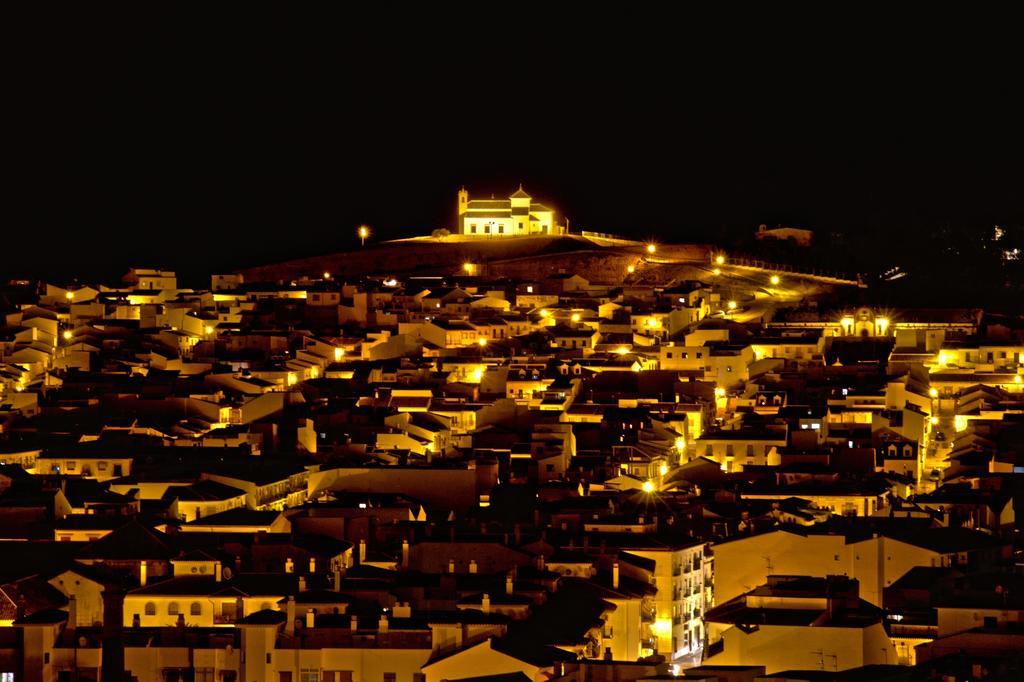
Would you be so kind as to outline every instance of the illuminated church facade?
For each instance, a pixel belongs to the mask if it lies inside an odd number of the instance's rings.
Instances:
[[[520,185],[519,189],[506,199],[495,199],[492,194],[491,199],[470,199],[468,191],[463,187],[458,193],[457,206],[457,233],[463,235],[494,238],[533,235],[555,235],[565,234],[566,228],[555,223],[556,216],[554,210],[533,200]]]

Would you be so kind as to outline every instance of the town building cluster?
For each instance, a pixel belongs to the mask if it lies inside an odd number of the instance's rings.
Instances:
[[[828,303],[780,309],[727,294],[710,277],[658,286],[630,277],[600,285],[575,272],[553,272],[528,282],[492,277],[470,263],[444,276],[347,277],[321,272],[285,283],[247,282],[239,275],[214,275],[207,289],[181,288],[174,272],[136,268],[118,286],[14,282],[3,286],[0,335],[0,681],[435,682],[469,679],[536,680],[976,679],[1016,672],[1024,642],[1024,586],[1016,508],[1024,491],[1024,323],[974,310],[838,310]],[[459,200],[461,234],[553,233],[553,214],[520,191],[506,201]]]

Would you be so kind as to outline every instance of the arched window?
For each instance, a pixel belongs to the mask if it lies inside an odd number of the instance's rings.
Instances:
[[[180,611],[179,603],[175,602],[170,602],[168,606],[168,615],[178,615]]]
[[[157,611],[155,603],[151,602],[147,602],[144,607],[144,611],[145,615],[150,616],[155,616]]]
[[[198,616],[202,615],[202,605],[198,602],[193,602],[190,607],[190,615],[194,616]]]

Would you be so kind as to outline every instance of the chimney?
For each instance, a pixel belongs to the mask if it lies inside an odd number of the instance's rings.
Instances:
[[[409,552],[410,548],[408,540],[402,540],[401,557],[401,564],[402,568],[408,568],[409,564]]]
[[[306,579],[304,575],[298,575],[298,588],[299,592],[305,592],[307,588]]]
[[[614,562],[612,566],[612,580],[613,588],[618,589],[620,582],[620,567],[618,562]]]
[[[510,573],[506,575],[505,586],[506,594],[511,595],[514,593],[514,581],[513,577]]]
[[[358,619],[356,615],[352,615],[350,618],[350,628],[353,633],[358,630]]]
[[[389,624],[388,617],[382,614],[379,619],[378,626],[378,631],[381,633],[388,633]]]
[[[140,586],[147,586],[147,577],[148,567],[147,562],[144,560],[139,563],[139,574]]]
[[[316,613],[315,609],[310,608],[305,615],[305,626],[307,629],[311,629],[315,627],[315,619]]]
[[[288,635],[294,635],[296,615],[296,605],[294,595],[289,595],[286,604],[286,614],[285,633]]]
[[[117,586],[107,586],[102,590],[103,612],[103,620],[101,650],[101,666],[105,676],[114,680],[125,679],[125,673],[123,628],[124,592]]]
[[[218,561],[214,567],[214,571],[215,582],[222,582],[222,564]]]
[[[468,570],[470,574],[476,574],[478,570],[478,566],[475,559],[470,559],[469,563]]]
[[[69,596],[68,611],[68,617],[66,629],[73,632],[77,625],[77,601],[76,596],[73,594]]]
[[[485,593],[482,597],[481,608],[484,613],[490,613],[491,606],[491,602],[489,594]]]
[[[358,549],[359,559],[359,563],[362,564],[366,561],[366,555],[367,545],[365,539],[360,539]]]
[[[285,573],[294,573],[294,562],[291,557],[287,557],[285,561]]]
[[[309,568],[308,573],[312,574],[316,573],[316,557],[310,557],[309,562]]]

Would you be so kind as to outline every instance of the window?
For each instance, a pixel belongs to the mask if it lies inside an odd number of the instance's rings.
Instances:
[[[383,682],[396,682],[397,675],[393,672],[384,672],[383,675]]]
[[[215,679],[214,674],[214,668],[195,668],[194,677],[194,682],[214,682]]]
[[[320,682],[320,675],[318,669],[302,669],[300,672],[300,682]]]
[[[202,615],[202,605],[198,602],[193,602],[190,607],[190,615],[194,616],[198,616]]]
[[[179,603],[175,602],[170,602],[167,610],[169,615],[178,615],[180,611]]]
[[[66,469],[69,470],[74,470],[77,466],[77,462],[75,461],[67,461],[66,464]]]
[[[150,616],[155,616],[157,611],[155,603],[151,602],[147,602],[144,607],[144,611],[145,615]]]

